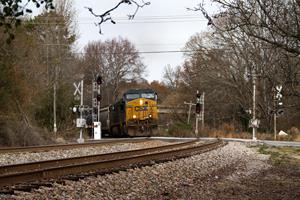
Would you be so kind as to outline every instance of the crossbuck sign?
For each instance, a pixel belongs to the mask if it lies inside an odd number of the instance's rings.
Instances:
[[[81,82],[80,81],[77,85],[75,82],[73,84],[75,88],[74,96],[81,95],[80,86],[81,86]]]

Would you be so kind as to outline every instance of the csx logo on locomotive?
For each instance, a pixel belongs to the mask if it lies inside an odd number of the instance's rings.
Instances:
[[[137,111],[144,111],[148,109],[148,107],[146,106],[136,106],[135,109]]]

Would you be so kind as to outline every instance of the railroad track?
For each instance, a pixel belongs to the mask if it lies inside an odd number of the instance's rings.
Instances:
[[[77,180],[87,176],[109,173],[116,171],[124,170],[136,166],[151,165],[157,162],[166,161],[191,155],[195,153],[202,153],[219,147],[226,144],[224,142],[220,141],[213,142],[201,145],[197,144],[198,140],[194,140],[188,142],[180,143],[158,147],[121,152],[73,158],[47,161],[32,163],[4,166],[0,167],[0,193],[11,193],[15,190],[27,190],[31,188],[34,188],[40,185],[51,185],[51,182],[60,181],[66,179],[73,179]]]
[[[141,138],[139,139],[123,139],[108,141],[94,142],[80,143],[64,144],[52,145],[36,146],[22,147],[18,147],[10,148],[12,147],[4,148],[0,148],[0,154],[5,153],[11,153],[30,152],[39,152],[55,150],[69,149],[80,148],[96,146],[110,145],[113,144],[129,142],[131,143],[144,142],[151,140],[152,139],[146,138]]]

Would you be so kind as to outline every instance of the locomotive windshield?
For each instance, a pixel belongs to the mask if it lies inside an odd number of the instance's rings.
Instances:
[[[131,100],[136,99],[140,97],[140,94],[126,94],[126,98],[127,100]]]
[[[131,100],[139,98],[155,99],[156,99],[156,94],[154,93],[144,93],[140,94],[127,94],[125,95],[127,100]]]
[[[151,99],[155,99],[155,93],[142,93],[141,96],[143,98]]]
[[[128,90],[125,94],[124,92],[124,96],[125,100],[129,101],[140,98],[152,99],[156,101],[157,100],[157,96],[156,92],[155,92],[151,89],[132,89]]]
[[[157,95],[153,90],[149,89],[130,89],[132,90],[128,90],[124,95],[125,99],[128,100],[132,100],[140,98],[144,98],[149,99],[157,100]]]

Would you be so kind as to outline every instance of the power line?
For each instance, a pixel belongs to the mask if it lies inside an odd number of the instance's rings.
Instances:
[[[138,46],[183,46],[186,44],[184,43],[138,43],[134,45]]]
[[[162,51],[141,51],[137,53],[144,54],[153,54],[168,53],[182,53],[193,52],[195,51],[180,50],[164,50],[166,51],[160,50]]]
[[[123,21],[116,21],[116,24],[153,24],[170,23],[184,23],[201,22],[206,22],[206,20],[196,19],[198,20],[167,20],[147,21],[137,21],[133,20]],[[64,23],[46,22],[31,22],[32,24],[41,25],[65,25]],[[76,22],[76,24],[96,24],[97,22],[96,18],[94,21],[88,22]]]
[[[142,20],[163,19],[201,19],[205,20],[202,16],[198,15],[159,15],[155,16],[137,16],[133,19],[136,20]],[[93,20],[98,18],[92,16],[90,17],[81,17],[76,19],[83,20],[89,20],[87,21]],[[128,20],[128,17],[123,17],[118,16],[114,17],[111,17],[115,20]],[[63,19],[63,16],[48,16],[48,18],[52,20],[55,19]],[[47,18],[47,16],[38,16],[36,17],[40,19],[43,18]]]
[[[143,54],[156,54],[173,53],[192,53],[200,51],[201,50],[160,50],[158,51],[139,51],[136,53]],[[96,52],[92,53],[93,55],[110,54],[130,54],[132,53],[121,52],[123,53],[119,53],[103,52]],[[79,54],[84,55],[87,53],[83,52],[74,52],[74,54]]]
[[[129,20],[128,17],[113,17],[114,21],[119,24],[127,24],[148,23],[180,23],[197,22],[208,21],[202,17],[198,15],[166,15],[164,16],[142,16],[136,17],[132,20]],[[32,23],[42,25],[63,25],[64,23],[51,22],[52,21],[59,20],[63,19],[63,17],[57,16],[46,16],[39,16],[34,19],[45,19],[45,23],[44,21],[38,22],[30,22]],[[92,18],[88,17],[90,18],[76,18],[79,19],[75,22],[78,24],[93,24],[97,23],[98,19],[97,17]],[[48,23],[48,18],[50,18],[50,23],[49,21]]]

